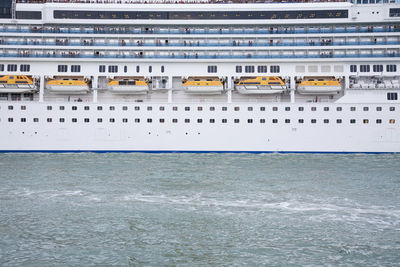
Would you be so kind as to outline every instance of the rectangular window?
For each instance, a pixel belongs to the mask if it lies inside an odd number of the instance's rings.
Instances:
[[[236,73],[242,73],[242,66],[236,66]]]
[[[337,124],[341,124],[342,123],[342,119],[337,119],[336,122]]]
[[[265,123],[267,121],[264,119],[260,119],[260,123]]]
[[[20,71],[23,72],[29,72],[30,70],[30,65],[28,64],[21,64],[20,67]]]
[[[165,121],[165,119],[164,118],[160,118],[159,121],[160,123],[164,123]]]
[[[253,123],[253,119],[248,119],[247,122],[249,123]]]
[[[387,93],[387,100],[398,100],[398,93],[394,92],[391,92]]]
[[[270,72],[273,73],[279,73],[280,71],[280,66],[270,66]]]
[[[127,73],[127,66],[124,66],[124,72]]]
[[[234,119],[234,123],[239,123],[241,121],[238,119]]]
[[[21,122],[26,122],[26,118],[21,118]]]
[[[4,64],[0,64],[0,71],[3,72],[4,70]]]
[[[151,72],[152,74],[152,66],[149,66],[149,70],[148,68],[150,74]]]
[[[386,65],[386,71],[389,72],[396,72],[397,70],[397,65]]]
[[[66,65],[58,65],[58,72],[67,72],[68,70],[68,66]]]
[[[204,121],[201,119],[197,119],[197,123],[202,123]]]
[[[278,119],[273,119],[272,122],[273,123],[275,124],[278,123]]]
[[[217,73],[217,66],[215,65],[211,65],[210,67],[209,65],[207,69],[208,73]]]
[[[382,120],[381,119],[377,119],[376,122],[377,124],[381,124],[382,122]]]
[[[304,123],[304,119],[299,119],[298,122],[299,124],[303,124]]]
[[[88,106],[84,106],[84,110],[87,110],[85,111],[90,110],[90,107]]]
[[[351,124],[355,124],[356,122],[356,120],[355,119],[351,119],[350,122]]]
[[[117,73],[118,71],[118,66],[116,65],[112,65],[108,66],[108,72],[111,73]]]
[[[123,118],[122,121],[123,123],[127,123],[128,121],[128,119],[127,118]]]
[[[350,72],[357,72],[357,65],[350,65]]]
[[[178,119],[174,118],[176,119],[172,119],[173,124],[174,123],[177,123],[178,121]]]
[[[62,123],[66,122],[65,121],[65,118],[59,118],[59,122]]]
[[[100,123],[104,122],[103,121],[103,119],[101,118],[97,118],[97,122]]]
[[[360,72],[370,72],[370,65],[360,65]]]
[[[254,73],[255,68],[253,67],[255,66],[248,65],[250,66],[245,66],[245,72],[248,73]]]
[[[383,72],[383,65],[373,65],[373,72]]]
[[[140,119],[139,118],[135,118],[134,122],[136,123],[140,123]]]
[[[104,73],[106,68],[106,66],[104,65],[100,65],[99,68],[99,72]]]
[[[140,71],[140,66],[137,65],[136,68],[136,72],[139,73]]]
[[[258,73],[267,73],[267,66],[263,65],[264,66],[258,66],[257,69]]]
[[[184,122],[186,123],[190,123],[190,119],[185,119]]]
[[[127,106],[123,106],[122,109],[123,111],[127,111],[128,109],[128,107]]]
[[[17,71],[17,65],[15,64],[8,64],[7,67],[7,71],[9,72],[13,72]]]
[[[152,106],[147,106],[147,111],[152,111]]]
[[[164,73],[165,71],[165,66],[161,66],[161,73]]]
[[[110,118],[109,121],[110,123],[114,123],[115,121],[115,119],[114,118]]]
[[[215,119],[210,119],[209,122],[211,123],[215,123]]]
[[[80,72],[81,70],[81,66],[79,65],[71,65],[71,72]]]
[[[84,122],[87,123],[91,122],[90,121],[90,119],[88,118],[84,118]]]
[[[104,108],[101,106],[97,106],[97,110],[100,111]]]

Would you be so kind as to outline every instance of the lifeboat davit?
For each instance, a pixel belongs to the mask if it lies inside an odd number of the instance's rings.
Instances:
[[[53,93],[66,94],[84,94],[88,93],[89,89],[89,85],[87,80],[82,77],[54,77],[54,79],[51,79],[47,81],[46,86],[47,90],[48,90]]]
[[[189,78],[183,81],[182,85],[184,88],[186,93],[199,94],[220,94],[223,90],[223,84],[219,78],[217,77],[189,77]]]
[[[279,77],[274,77],[276,76],[270,77],[261,76],[259,77],[242,77],[236,85],[236,88],[240,94],[279,94],[285,92],[287,88],[284,81]]]
[[[336,94],[341,91],[342,87],[338,79],[336,79],[333,77],[305,77],[303,80],[298,83],[297,88],[298,93],[303,94]]]
[[[143,78],[145,77],[115,77],[114,79],[110,79],[109,83],[107,85],[109,90],[114,93],[123,94],[144,94],[148,92],[149,91],[149,87],[148,82]]]
[[[23,93],[36,91],[36,88],[33,82],[32,78],[29,77],[24,75],[1,75],[0,78],[0,92],[3,93]]]

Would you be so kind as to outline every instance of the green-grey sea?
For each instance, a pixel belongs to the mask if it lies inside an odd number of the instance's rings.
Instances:
[[[34,154],[0,154],[0,266],[386,266],[400,266],[400,155],[326,154],[121,154],[116,153],[104,154],[83,153],[71,154]]]

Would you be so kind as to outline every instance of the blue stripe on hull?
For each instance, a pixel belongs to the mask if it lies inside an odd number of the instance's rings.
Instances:
[[[181,150],[0,150],[0,153],[237,153],[260,154],[266,153],[270,154],[274,153],[285,154],[397,154],[400,152],[355,152],[317,151],[215,151],[211,151]]]

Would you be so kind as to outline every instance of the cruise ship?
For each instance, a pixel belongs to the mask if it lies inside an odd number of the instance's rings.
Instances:
[[[213,0],[2,0],[0,6],[0,152],[238,152],[261,153],[277,152],[290,153],[400,153],[400,50],[400,4],[392,0],[318,1],[248,1],[244,2]]]

